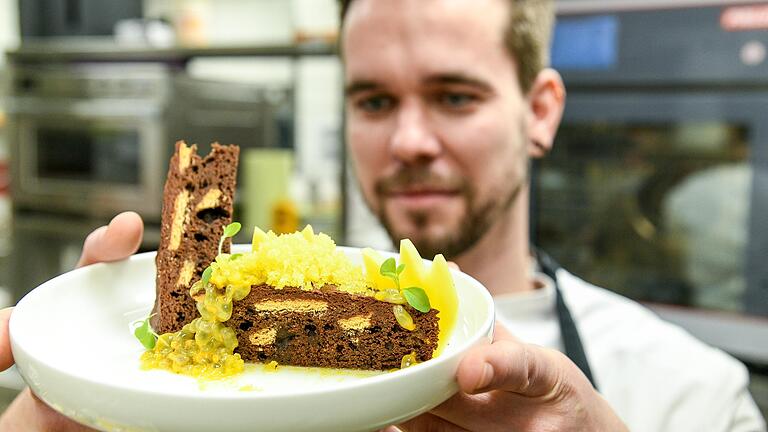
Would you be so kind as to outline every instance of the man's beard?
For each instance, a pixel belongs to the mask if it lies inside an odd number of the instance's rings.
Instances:
[[[377,215],[396,248],[403,238],[409,238],[424,257],[430,258],[442,253],[448,260],[454,259],[473,247],[493,227],[495,223],[507,213],[522,189],[525,173],[517,179],[514,175],[504,176],[510,180],[509,187],[489,194],[485,200],[479,202],[477,192],[461,177],[442,177],[432,173],[427,166],[414,166],[404,168],[396,173],[376,182],[375,188],[376,198],[378,202]],[[386,210],[386,197],[389,190],[411,185],[415,185],[445,189],[458,190],[465,206],[465,211],[458,222],[453,224],[447,232],[441,235],[429,235],[427,229],[430,223],[430,211],[411,211],[406,215],[419,232],[409,235],[395,227]]]

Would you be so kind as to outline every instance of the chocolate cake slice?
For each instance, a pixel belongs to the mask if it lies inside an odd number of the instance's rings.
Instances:
[[[236,186],[236,174],[240,147],[232,145],[224,146],[214,143],[211,151],[205,158],[197,155],[197,145],[187,146],[184,141],[179,141],[170,162],[164,190],[160,243],[156,258],[156,297],[151,324],[156,333],[175,332],[198,316],[195,300],[189,295],[189,289],[201,276],[204,270],[216,257],[219,241],[224,229],[232,221],[233,199]],[[223,250],[229,251],[228,241]]]
[[[232,317],[226,324],[235,330],[238,340],[238,347],[235,351],[246,361],[259,362],[275,361],[281,364],[376,370],[400,369],[404,357],[414,354],[413,361],[424,361],[430,359],[437,346],[439,332],[437,310],[421,313],[406,305],[406,309],[413,318],[416,329],[410,332],[399,325],[393,313],[393,305],[368,296],[328,289],[310,291],[293,288],[276,289],[268,285],[254,286],[245,298],[234,303]]]

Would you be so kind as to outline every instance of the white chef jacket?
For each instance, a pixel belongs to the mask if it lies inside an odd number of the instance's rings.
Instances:
[[[557,272],[558,285],[578,329],[598,390],[633,432],[766,432],[766,425],[748,390],[748,373],[743,365],[720,350],[707,346],[679,327],[661,320],[652,312],[638,303],[587,283],[560,268]],[[538,271],[535,277],[542,287],[533,291],[496,296],[497,321],[523,341],[563,351],[563,345],[555,308],[555,289],[553,280]]]

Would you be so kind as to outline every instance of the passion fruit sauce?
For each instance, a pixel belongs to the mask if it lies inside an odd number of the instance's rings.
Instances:
[[[177,332],[160,335],[154,348],[143,353],[140,360],[142,369],[160,369],[204,379],[221,379],[241,373],[244,369],[244,363],[239,354],[233,352],[238,344],[234,330],[222,324],[231,317],[233,300],[242,300],[250,291],[250,286],[245,289],[229,286],[224,290],[217,289],[212,283],[202,288],[202,282],[198,281],[189,292],[197,300],[197,308],[201,315]],[[204,289],[204,294],[199,292]]]

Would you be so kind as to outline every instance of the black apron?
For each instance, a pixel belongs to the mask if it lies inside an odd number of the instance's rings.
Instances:
[[[565,353],[570,360],[576,364],[589,380],[595,389],[597,389],[597,385],[593,377],[588,360],[583,347],[579,333],[576,327],[572,316],[564,300],[558,282],[556,271],[560,269],[559,264],[553,259],[543,252],[534,248],[533,247],[534,255],[541,271],[553,280],[555,288],[556,300],[556,311]]]

